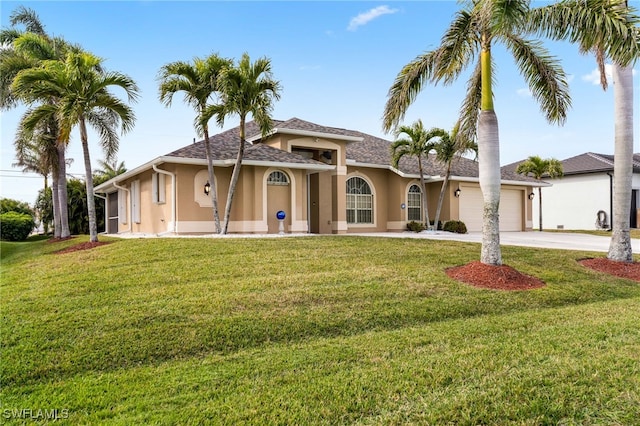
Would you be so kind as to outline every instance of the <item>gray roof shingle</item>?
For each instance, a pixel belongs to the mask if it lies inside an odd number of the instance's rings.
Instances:
[[[612,155],[587,152],[561,161],[564,175],[571,175],[595,173],[609,172],[613,171],[614,165],[614,156]],[[633,157],[633,173],[640,173],[640,154],[634,152]],[[515,173],[517,166],[525,160],[523,160],[503,166],[502,171],[506,170]]]
[[[346,153],[347,159],[358,163],[385,166],[391,166],[391,141],[354,130],[324,126],[302,120],[295,117],[285,121],[274,120],[273,128],[286,133],[287,130],[305,131],[357,138],[362,140],[348,143]],[[284,162],[302,164],[325,164],[290,153],[259,143],[247,144],[245,155],[246,160]],[[236,159],[238,142],[238,127],[210,136],[213,160],[215,161]],[[452,176],[478,178],[478,165],[476,161],[459,156],[452,164]],[[172,157],[206,159],[204,141],[200,141],[167,154]],[[444,176],[446,169],[444,165],[437,161],[434,154],[430,154],[428,159],[423,162],[424,174],[432,176]],[[405,174],[414,175],[419,175],[417,158],[405,157],[400,161],[398,169]],[[254,120],[246,123],[245,131],[248,139],[259,140],[259,129]],[[508,180],[528,182],[534,179],[519,175],[512,171],[502,169],[502,179]]]

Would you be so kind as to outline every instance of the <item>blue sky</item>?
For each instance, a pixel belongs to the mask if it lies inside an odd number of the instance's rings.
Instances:
[[[137,118],[135,129],[121,138],[118,159],[131,169],[192,142],[196,136],[193,126],[193,111],[177,96],[169,109],[158,102],[156,75],[160,67],[167,63],[215,53],[237,59],[246,51],[253,59],[265,55],[272,60],[274,75],[282,84],[282,98],[275,104],[274,118],[283,120],[294,117],[324,125],[354,129],[392,140],[393,135],[384,135],[381,126],[381,118],[389,87],[402,67],[418,55],[437,46],[441,36],[459,6],[456,1],[320,1],[244,2],[198,1],[194,2],[160,1],[30,1],[16,2],[3,0],[0,4],[0,24],[7,28],[10,14],[21,4],[38,12],[47,32],[80,44],[86,49],[103,58],[107,69],[120,71],[132,77],[140,86],[141,98],[134,108]],[[534,155],[563,159],[586,152],[613,153],[613,90],[605,92],[593,82],[595,59],[580,55],[575,47],[565,43],[545,43],[551,52],[560,58],[570,81],[573,106],[563,127],[547,124],[536,103],[528,94],[525,83],[501,45],[492,50],[498,65],[495,105],[500,127],[501,163],[505,164]],[[1,113],[0,196],[33,203],[43,180],[32,174],[23,174],[10,165],[15,161],[12,143],[18,120],[24,108]],[[450,129],[456,120],[467,81],[463,78],[451,86],[426,87],[407,113],[405,124],[421,118],[426,126]],[[69,171],[80,176],[84,173],[79,136],[75,129],[67,155],[74,159]],[[634,122],[640,123],[640,77],[634,76]],[[90,135],[93,166],[103,157],[94,135]],[[237,125],[237,118],[227,119],[226,129]],[[634,152],[638,152],[639,133],[636,127]],[[212,134],[220,131],[212,122]]]

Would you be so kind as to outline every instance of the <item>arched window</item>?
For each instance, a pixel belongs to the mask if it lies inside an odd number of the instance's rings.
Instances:
[[[284,172],[276,170],[276,171],[271,172],[267,180],[267,184],[270,185],[289,185],[289,178]]]
[[[418,185],[411,185],[408,191],[407,200],[407,219],[410,221],[422,221],[422,191]]]
[[[363,179],[359,177],[352,177],[346,181],[347,203],[347,223],[356,224],[369,224],[373,223],[373,197],[371,189],[367,182]]]

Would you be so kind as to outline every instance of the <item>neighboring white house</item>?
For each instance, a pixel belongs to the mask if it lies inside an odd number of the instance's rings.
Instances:
[[[564,177],[556,179],[543,178],[553,186],[542,187],[543,228],[548,229],[586,230],[597,229],[602,226],[608,230],[611,226],[611,218],[613,186],[615,182],[613,178],[613,155],[600,154],[588,152],[562,161]],[[631,228],[638,228],[640,224],[639,210],[640,204],[640,154],[634,154],[632,192],[632,200],[630,214],[630,222]],[[539,222],[539,198],[536,190],[532,208],[534,229]],[[503,167],[509,170],[517,168],[519,162]]]

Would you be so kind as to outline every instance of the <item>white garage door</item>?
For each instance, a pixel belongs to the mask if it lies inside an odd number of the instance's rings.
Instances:
[[[501,193],[499,213],[500,215],[500,231],[522,231],[523,215],[523,190],[502,190]],[[483,198],[480,188],[463,187],[460,199],[460,220],[464,222],[469,232],[478,232],[482,231],[483,206]]]

